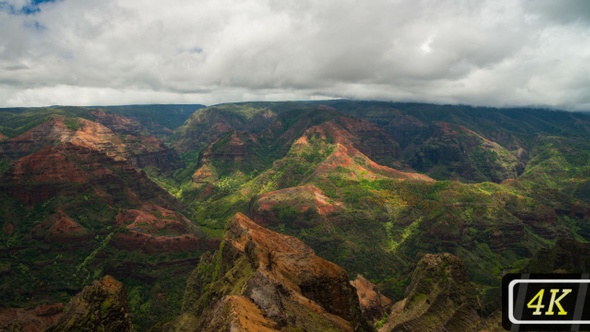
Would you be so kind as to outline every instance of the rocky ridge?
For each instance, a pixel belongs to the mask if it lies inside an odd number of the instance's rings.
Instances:
[[[421,259],[412,276],[411,283],[406,292],[406,298],[394,304],[386,323],[379,330],[380,332],[399,331],[476,331],[481,323],[479,313],[480,309],[475,289],[469,281],[464,264],[458,257],[447,253],[440,254],[427,254]]]
[[[47,332],[86,331],[116,331],[125,332],[134,330],[131,321],[127,300],[127,296],[123,284],[112,277],[108,275],[94,282],[92,286],[87,286],[77,295],[73,298],[65,308],[63,314],[57,323],[46,330]]]
[[[237,331],[279,331],[299,328],[310,331],[371,331],[372,327],[363,318],[356,293],[346,273],[342,268],[315,255],[313,250],[295,238],[275,233],[258,225],[242,214],[237,214],[229,221],[222,246],[214,256],[204,256],[188,282],[183,307],[183,315],[174,323],[177,331],[213,331],[229,329]]]

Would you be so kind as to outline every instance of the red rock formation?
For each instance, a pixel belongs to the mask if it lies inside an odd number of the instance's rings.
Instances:
[[[248,151],[248,146],[256,142],[256,138],[252,135],[234,130],[229,137],[224,136],[216,140],[210,144],[201,157],[201,163],[207,163],[214,159],[218,158],[236,163],[238,163],[247,159],[249,154]]]
[[[246,297],[240,296],[228,295],[219,302],[212,311],[208,312],[205,320],[209,322],[206,331],[224,331],[247,332],[274,332],[278,331],[278,327],[276,323],[266,317],[260,308]]]
[[[364,133],[375,133],[373,137],[386,137],[382,130],[369,122],[350,119],[344,117],[328,121],[308,129],[293,145],[293,149],[302,151],[310,144],[309,137],[318,137],[327,142],[331,142],[336,145],[335,149],[318,167],[312,176],[323,177],[329,172],[339,168],[350,169],[350,178],[357,179],[362,178],[370,180],[385,177],[391,177],[401,179],[424,181],[433,181],[429,176],[409,171],[402,171],[386,166],[380,165],[359,150],[361,148],[378,157],[377,151],[386,145],[374,144],[364,145],[361,140]],[[399,152],[399,146],[392,140],[395,145],[392,151],[387,150],[380,155],[389,155],[394,158]]]
[[[344,117],[331,121],[336,123],[345,130],[352,135],[351,141],[357,149],[374,161],[381,163],[387,160],[391,163],[395,160],[401,159],[401,149],[398,143],[389,136],[383,129],[368,121]]]
[[[216,181],[217,181],[217,175],[209,164],[204,164],[193,174],[192,179],[193,183],[195,183],[197,187],[201,187],[205,185],[209,185]]]
[[[99,111],[93,112],[99,122],[96,122],[81,118],[65,118],[61,116],[54,116],[48,121],[18,136],[8,139],[0,148],[0,153],[14,159],[27,155],[41,148],[59,143],[70,143],[74,145],[99,151],[116,160],[126,160],[136,167],[141,168],[149,166],[154,166],[162,170],[169,170],[182,164],[175,151],[167,147],[160,139],[145,134],[144,128],[137,122],[116,114],[109,114]]]
[[[188,330],[208,331],[227,330],[234,328],[238,331],[248,331],[259,324],[262,330],[278,331],[286,327],[310,331],[336,330],[341,331],[370,331],[371,327],[363,319],[356,294],[345,271],[340,267],[315,255],[313,250],[296,238],[276,233],[257,225],[243,214],[236,214],[229,223],[225,235],[223,245],[211,263],[206,256],[187,283],[184,307],[185,315],[176,323],[181,325],[192,317],[197,319],[198,323]],[[220,312],[231,312],[221,316]]]
[[[340,167],[350,170],[349,176],[353,179],[362,179],[373,180],[386,177],[394,178],[402,180],[413,180],[429,182],[435,181],[426,175],[414,172],[397,170],[386,166],[379,165],[370,159],[355,148],[351,146],[347,146],[338,144],[336,148],[317,168],[312,177],[324,177],[330,172]]]
[[[61,196],[71,197],[78,196],[83,193],[90,193],[113,203],[124,198],[129,200],[133,204],[141,204],[146,201],[150,201],[160,205],[179,205],[168,193],[149,180],[145,173],[136,171],[128,162],[115,160],[96,150],[86,148],[69,143],[65,143],[54,146],[48,146],[28,156],[21,158],[13,164],[0,180],[0,190],[15,198],[25,205],[30,207],[54,197]]]
[[[83,183],[89,180],[90,174],[81,168],[67,156],[65,152],[61,149],[48,146],[35,153],[19,159],[8,174],[7,181],[12,182],[23,183],[27,182],[32,183]],[[101,171],[111,173],[109,170],[105,169]]]
[[[58,142],[71,144],[100,151],[113,158],[120,160],[124,159],[123,154],[124,146],[119,138],[108,128],[98,123],[81,118],[66,119],[60,116],[53,116],[49,121],[37,126],[22,134],[7,140],[4,147],[4,153],[12,158],[27,155],[38,149]],[[66,122],[73,122],[72,124]]]
[[[108,183],[115,177],[112,169],[132,174],[137,172],[125,162],[118,162],[96,151],[67,143],[62,145],[45,147],[35,153],[19,159],[2,177],[2,190],[29,207],[59,195],[74,194],[84,184],[97,182]]]

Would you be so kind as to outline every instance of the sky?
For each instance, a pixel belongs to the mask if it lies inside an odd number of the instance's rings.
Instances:
[[[499,107],[528,106],[590,111],[590,1],[582,0],[168,0],[0,0],[0,107],[64,105],[101,105],[167,103],[199,103],[208,105],[225,102],[279,100],[312,100],[338,98],[425,102]]]

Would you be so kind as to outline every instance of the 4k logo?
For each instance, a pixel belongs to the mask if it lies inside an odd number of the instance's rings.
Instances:
[[[533,315],[554,315],[553,309],[555,304],[559,309],[558,315],[567,315],[567,311],[564,310],[560,303],[563,298],[572,292],[572,289],[562,289],[562,295],[556,299],[557,294],[561,291],[558,289],[550,289],[551,297],[548,310],[543,313],[542,310],[546,306],[542,304],[544,297],[545,289],[541,289],[531,300],[527,305],[527,308],[534,309]]]
[[[509,274],[503,278],[502,286],[503,296],[503,328],[512,331],[581,331],[579,330],[590,331],[590,293],[588,289],[590,282],[590,274]]]

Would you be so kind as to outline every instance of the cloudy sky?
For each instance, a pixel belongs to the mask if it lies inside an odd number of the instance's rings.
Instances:
[[[574,110],[590,110],[590,1],[582,0],[406,0],[51,0],[0,0],[0,106],[99,105],[138,103],[215,103],[251,100],[277,100],[347,98],[502,106],[541,106]]]

